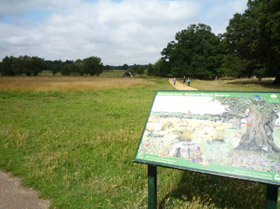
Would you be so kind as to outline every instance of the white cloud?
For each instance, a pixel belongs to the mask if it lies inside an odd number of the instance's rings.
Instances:
[[[229,22],[229,20],[234,16],[232,15],[238,12],[241,13],[246,9],[246,1],[242,0],[233,0],[229,1],[219,0],[211,0],[213,1],[204,0],[205,4],[209,6],[200,17],[201,22],[211,26],[213,32],[217,33],[216,34],[220,33],[224,33]]]
[[[84,2],[80,0],[68,0],[66,5],[64,0],[26,0],[24,4],[19,0],[1,0],[0,7],[0,18],[9,15],[21,15],[33,9],[44,9],[52,11],[51,15],[39,23],[31,20],[22,18],[12,23],[7,23],[0,20],[0,46],[2,50],[0,52],[0,58],[9,55],[17,56],[22,55],[38,56],[48,59],[74,59],[83,58],[91,56],[97,56],[101,57],[104,64],[121,65],[125,63],[130,64],[144,64],[156,62],[160,57],[160,53],[170,40],[174,40],[175,34],[189,25],[195,23],[201,22],[210,25],[216,33],[224,32],[229,19],[235,13],[244,10],[243,1],[239,0],[232,0],[222,4],[220,0],[203,0],[199,1],[191,0],[176,0],[172,1],[160,0],[123,0],[118,2],[110,0],[102,0],[90,2]],[[211,6],[205,9],[205,5]],[[11,2],[9,6],[7,2]]]

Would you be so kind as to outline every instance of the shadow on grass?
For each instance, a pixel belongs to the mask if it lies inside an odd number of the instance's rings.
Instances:
[[[264,184],[240,180],[203,174],[192,172],[183,172],[181,179],[176,188],[165,196],[161,201],[159,205],[159,209],[168,208],[175,208],[175,205],[184,208],[232,208],[245,209],[250,208],[259,209],[265,208],[265,199],[266,187]]]
[[[258,81],[254,79],[255,80],[251,80],[249,79],[245,80],[241,79],[242,80],[237,80],[225,82],[228,84],[235,85],[245,85],[252,84],[260,86],[266,88],[279,88],[280,86],[280,84],[276,84],[272,82],[274,82],[274,80],[266,80]]]

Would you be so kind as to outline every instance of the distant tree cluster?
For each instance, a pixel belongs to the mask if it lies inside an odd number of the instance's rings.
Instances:
[[[84,75],[88,75],[92,76],[96,75],[99,76],[103,71],[105,67],[101,61],[101,58],[92,56],[94,57],[89,57],[82,60],[81,59],[77,59],[74,63],[74,61],[64,64],[61,69],[61,74],[64,75],[68,75],[75,74],[83,76]]]
[[[21,56],[17,58],[12,56],[9,57],[7,56],[2,60],[0,68],[1,75],[6,76],[13,76],[21,74],[25,74],[28,76],[37,76],[42,70],[46,69],[46,65],[44,62],[44,60],[38,57]]]
[[[11,57],[6,56],[0,64],[0,69],[1,75],[6,76],[12,76],[24,74],[28,76],[36,76],[44,70],[50,70],[54,76],[55,75],[60,72],[63,75],[69,75],[73,74],[78,75],[83,75],[87,74],[92,76],[96,75],[100,75],[104,69],[109,70],[111,66],[106,66],[104,67],[99,57],[89,57],[82,60],[78,59],[75,61],[66,60],[64,62],[60,60],[51,61],[49,60],[45,61],[44,59],[37,57],[21,56],[17,57],[9,56]]]
[[[260,78],[264,76],[276,76],[275,82],[280,83],[280,0],[248,0],[247,8],[243,14],[236,14],[229,22],[226,33],[217,35],[213,34],[210,27],[204,24],[191,24],[188,28],[177,33],[174,41],[169,42],[166,47],[161,51],[162,57],[154,65],[150,64],[147,69],[148,75],[163,76],[189,76],[204,79],[213,78],[222,76],[247,77],[256,76]]]

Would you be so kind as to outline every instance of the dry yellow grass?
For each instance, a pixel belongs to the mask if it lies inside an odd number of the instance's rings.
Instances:
[[[62,92],[82,92],[94,90],[98,89],[102,89],[127,88],[127,87],[143,85],[144,86],[150,84],[150,82],[146,80],[142,79],[120,78],[110,78],[88,77],[0,77],[0,91],[9,91],[32,92],[45,92],[49,91]]]

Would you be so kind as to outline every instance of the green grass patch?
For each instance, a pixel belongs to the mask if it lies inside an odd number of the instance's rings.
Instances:
[[[147,208],[147,166],[132,162],[156,89],[174,89],[169,83],[167,79],[149,78],[150,85],[140,84],[129,87],[93,90],[84,92],[72,92],[66,93],[52,92],[28,92],[6,91],[0,92],[0,168],[23,178],[23,184],[28,187],[32,187],[41,191],[41,197],[51,199],[51,208]],[[161,208],[263,208],[265,188],[262,184],[247,182],[190,172],[185,172],[172,169],[158,168],[158,201]]]
[[[64,208],[143,208],[146,204],[146,166],[133,163],[132,161],[156,89],[172,89],[166,79],[159,79],[147,87],[143,85],[132,86],[128,88],[99,90],[87,92],[75,93],[40,92],[21,93],[17,92],[0,92],[0,110],[1,114],[0,123],[0,168],[12,171],[14,175],[23,176],[23,184],[40,190],[42,197],[51,198],[51,207]]]
[[[270,78],[264,79],[260,82],[256,79],[252,78],[253,79],[241,79],[225,80],[219,79],[221,80],[211,80],[207,81],[203,80],[192,80],[191,82],[191,86],[200,90],[213,90],[232,91],[279,91],[280,87],[279,85],[277,85],[273,84],[273,82],[274,78]]]
[[[119,78],[123,77],[123,76],[125,72],[124,70],[115,70],[111,71],[103,71],[99,76],[99,77],[108,78]]]

